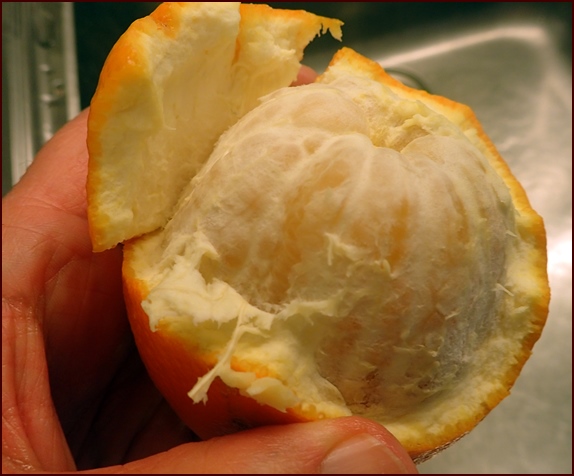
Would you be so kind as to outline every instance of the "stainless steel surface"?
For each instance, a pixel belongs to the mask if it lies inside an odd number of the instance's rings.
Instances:
[[[469,16],[459,11],[457,22],[441,21],[440,15],[430,15],[429,24],[420,24],[415,31],[406,24],[404,30],[365,39],[357,38],[352,47],[394,71],[396,77],[415,87],[423,86],[431,92],[448,97],[471,106],[517,178],[524,186],[533,206],[544,218],[548,236],[548,268],[552,293],[550,312],[546,327],[510,396],[494,409],[478,427],[450,448],[419,467],[421,473],[450,474],[479,473],[513,473],[526,474],[572,473],[572,206],[572,83],[571,60],[571,13],[543,3],[527,4],[493,4]],[[324,67],[325,58],[319,54],[306,59],[320,69]],[[449,8],[441,4],[433,6],[437,10]]]
[[[79,94],[77,78],[73,7],[72,3],[47,3],[32,2],[28,3],[2,3],[3,119],[3,153],[2,157],[3,195],[23,175],[39,148],[66,122],[79,112]]]

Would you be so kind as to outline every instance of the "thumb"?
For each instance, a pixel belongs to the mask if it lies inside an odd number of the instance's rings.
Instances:
[[[389,432],[374,422],[358,417],[347,417],[338,419],[259,428],[202,442],[185,444],[156,455],[118,467],[101,468],[98,473],[221,473],[241,473],[245,474],[268,473],[315,474],[319,473],[358,474],[414,474],[418,471],[406,452]]]

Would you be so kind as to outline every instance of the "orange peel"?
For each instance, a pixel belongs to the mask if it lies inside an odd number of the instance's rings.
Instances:
[[[167,4],[132,25],[110,53],[92,103],[89,124],[88,216],[95,251],[124,243],[123,283],[128,313],[138,348],[152,379],[185,423],[203,439],[261,425],[313,420],[354,414],[377,420],[393,433],[417,463],[425,460],[466,434],[508,395],[543,328],[548,312],[549,295],[544,224],[469,107],[406,86],[388,75],[379,64],[343,47],[314,84],[290,88],[309,40],[328,29],[339,38],[341,22],[300,11],[275,10],[263,5],[203,4]]]

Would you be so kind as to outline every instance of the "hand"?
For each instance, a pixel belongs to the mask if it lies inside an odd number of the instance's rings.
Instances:
[[[92,253],[87,223],[85,185],[87,170],[86,129],[87,110],[64,127],[44,146],[23,178],[2,201],[2,293],[2,406],[3,472],[62,472],[97,468],[99,473],[210,473],[223,472],[258,473],[311,473],[322,472],[355,473],[416,473],[416,468],[404,450],[386,430],[374,422],[355,417],[262,428],[201,442],[182,424],[152,384],[138,356],[127,321],[121,286],[121,247],[97,254]],[[303,82],[309,82],[308,70],[299,78]]]

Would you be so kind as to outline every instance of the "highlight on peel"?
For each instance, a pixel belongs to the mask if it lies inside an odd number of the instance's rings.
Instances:
[[[129,317],[139,351],[154,382],[185,423],[203,439],[259,425],[359,415],[379,421],[396,436],[416,462],[423,461],[469,432],[509,393],[545,324],[549,300],[544,225],[469,107],[407,87],[389,76],[377,63],[343,47],[315,83],[291,88],[306,43],[327,26],[339,36],[340,22],[301,12],[287,12],[262,6],[205,4],[163,5],[150,19],[134,24],[111,53],[111,65],[137,50],[144,58],[157,51],[177,53],[157,57],[138,73],[116,75],[106,66],[92,106],[96,111],[89,124],[90,164],[88,187],[95,250],[124,242],[124,289]],[[218,45],[224,37],[237,38],[231,57],[222,53],[218,59],[199,55],[197,37]],[[202,87],[183,91],[150,78],[179,77],[179,67],[189,83]],[[147,90],[125,99],[134,79],[152,89],[161,83],[162,95]],[[277,81],[267,80],[270,57],[281,49],[290,59],[272,64]],[[152,37],[146,28],[161,17],[166,32]],[[190,45],[162,50],[164,41],[189,39]],[[126,158],[109,135],[120,135],[130,154]],[[206,126],[205,97],[211,101],[211,124]],[[190,62],[169,63],[185,50]],[[117,207],[119,218],[107,216],[101,209]],[[140,31],[146,30],[147,49],[142,49]],[[138,128],[125,120],[138,115]],[[126,208],[134,213],[128,220],[121,215]],[[208,81],[197,77],[208,71]]]

